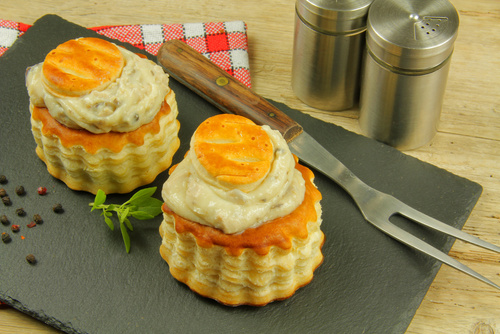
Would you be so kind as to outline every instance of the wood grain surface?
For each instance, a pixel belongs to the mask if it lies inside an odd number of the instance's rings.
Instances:
[[[500,246],[500,2],[496,0],[452,0],[460,15],[460,26],[452,61],[438,132],[432,142],[418,149],[405,153],[481,184],[484,189],[483,193],[465,226],[465,231]],[[248,29],[250,65],[253,89],[259,94],[360,134],[357,118],[359,110],[355,108],[340,112],[318,111],[303,104],[295,96],[291,88],[291,70],[294,20],[294,0],[258,0],[251,1],[229,0],[185,0],[181,1],[165,0],[104,0],[98,1],[76,0],[2,0],[0,4],[0,18],[31,24],[44,14],[56,14],[72,22],[87,27],[107,25],[175,23],[242,20],[246,22]],[[408,328],[406,333],[500,333],[500,291],[444,265],[437,276]],[[450,252],[451,256],[496,282],[500,283],[500,255],[457,240]],[[52,333],[57,331],[9,307],[0,307],[0,333]]]

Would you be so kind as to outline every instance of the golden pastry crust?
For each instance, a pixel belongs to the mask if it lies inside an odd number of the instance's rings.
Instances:
[[[32,131],[37,145],[36,152],[40,159],[44,161],[50,174],[66,183],[71,189],[87,191],[95,194],[99,188],[108,193],[127,193],[138,187],[152,182],[158,174],[165,170],[171,165],[172,159],[180,144],[178,133],[180,125],[177,119],[178,110],[174,92],[171,90],[167,95],[161,109],[152,122],[146,124],[131,132],[94,134],[82,129],[71,129],[57,122],[50,114],[46,108],[38,108],[31,105],[31,117]]]
[[[222,182],[233,185],[243,185],[253,183],[262,179],[269,171],[273,157],[273,145],[267,133],[260,127],[245,117],[229,114],[221,114],[208,119],[199,126],[194,135],[194,149],[199,162],[211,176]]]
[[[109,42],[102,39],[89,37],[70,40],[61,44],[55,49],[48,53],[43,64],[43,82],[47,89],[56,95],[71,96],[79,96],[88,93],[93,90],[99,90],[103,89],[120,76],[122,69],[125,64],[124,58],[117,46]]]
[[[256,228],[250,228],[239,234],[224,234],[219,230],[187,220],[177,215],[164,205],[164,219],[160,227],[160,234],[163,238],[159,253],[168,264],[171,274],[199,294],[216,300],[221,303],[234,306],[243,304],[258,306],[263,306],[273,301],[289,298],[299,288],[307,284],[312,280],[314,271],[323,261],[321,250],[324,240],[324,235],[320,229],[321,221],[321,195],[313,183],[313,173],[307,168],[297,163],[296,167],[302,174],[306,182],[306,193],[303,203],[289,215],[270,221]]]

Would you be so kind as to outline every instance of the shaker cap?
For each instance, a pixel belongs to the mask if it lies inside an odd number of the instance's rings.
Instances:
[[[355,32],[366,28],[366,23],[369,7],[373,0],[296,0],[296,11],[300,18],[315,29],[325,33],[340,34]]]
[[[453,45],[456,38],[459,24],[458,12],[448,0],[421,0],[417,1],[405,0],[375,0],[369,10],[367,28],[367,44],[370,51],[378,58],[387,64],[401,69],[416,70],[425,70],[437,66],[446,60],[453,53]]]

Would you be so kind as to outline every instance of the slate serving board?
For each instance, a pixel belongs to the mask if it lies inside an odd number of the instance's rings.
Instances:
[[[312,283],[302,288],[291,298],[262,307],[227,307],[197,295],[172,278],[158,251],[161,240],[158,231],[161,217],[145,222],[134,221],[131,254],[126,254],[119,230],[111,231],[96,212],[90,213],[88,203],[94,201],[91,194],[69,190],[62,182],[51,177],[35,153],[35,145],[30,129],[28,99],[24,83],[24,74],[27,67],[43,60],[47,52],[68,39],[97,34],[53,15],[43,17],[0,58],[0,174],[7,175],[8,183],[0,186],[6,189],[13,202],[11,206],[0,205],[0,212],[22,227],[20,233],[11,233],[9,226],[0,225],[0,232],[10,232],[12,240],[9,244],[0,243],[0,300],[56,328],[72,333],[303,333],[400,333],[405,331],[440,267],[439,263],[396,242],[365,222],[349,196],[335,184],[317,173],[315,181],[323,195],[324,262],[315,273]],[[276,103],[368,184],[393,195],[421,210],[456,227],[462,227],[483,190],[480,185],[403,154],[392,148],[334,125],[317,120],[282,104]],[[171,86],[176,93],[179,106],[182,144],[174,159],[178,163],[188,147],[189,139],[199,123],[219,111],[172,79]],[[396,218],[397,223],[447,253],[455,240]],[[43,217],[45,223],[30,229],[26,227],[35,212]],[[156,197],[160,198],[160,189],[168,175],[165,171],[151,184],[158,187]],[[131,195],[116,195],[108,197],[108,203],[121,203]],[[24,259],[31,252],[39,259],[36,265],[30,265]],[[61,214],[52,213],[51,206],[61,202],[65,211]],[[28,192],[23,196],[16,195],[14,188],[22,184]],[[26,217],[16,217],[15,210],[21,206],[28,212]],[[38,186],[47,186],[48,194],[40,197],[36,192]]]

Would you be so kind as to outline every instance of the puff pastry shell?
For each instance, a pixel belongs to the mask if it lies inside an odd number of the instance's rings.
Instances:
[[[116,133],[94,134],[82,129],[70,129],[59,123],[51,117],[46,108],[38,108],[31,105],[31,118],[32,132],[37,145],[36,152],[40,159],[44,161],[50,174],[66,183],[69,188],[94,193],[100,188],[107,193],[127,193],[138,187],[152,182],[158,174],[165,170],[171,165],[172,159],[180,144],[178,133],[180,125],[177,119],[178,110],[174,92],[170,90],[166,97],[161,109],[153,121],[140,127],[132,132]]]
[[[297,163],[296,168],[302,173],[306,183],[306,192],[304,202],[289,215],[268,222],[256,228],[250,228],[239,234],[225,234],[214,228],[189,221],[177,215],[164,205],[164,219],[159,229],[162,240],[159,253],[167,263],[172,276],[189,286],[193,290],[201,295],[214,299],[223,304],[235,306],[244,304],[248,305],[263,306],[273,301],[287,298],[293,295],[297,289],[307,284],[312,280],[314,270],[324,261],[321,250],[324,240],[324,235],[320,229],[321,221],[321,195],[313,183],[313,172]]]

